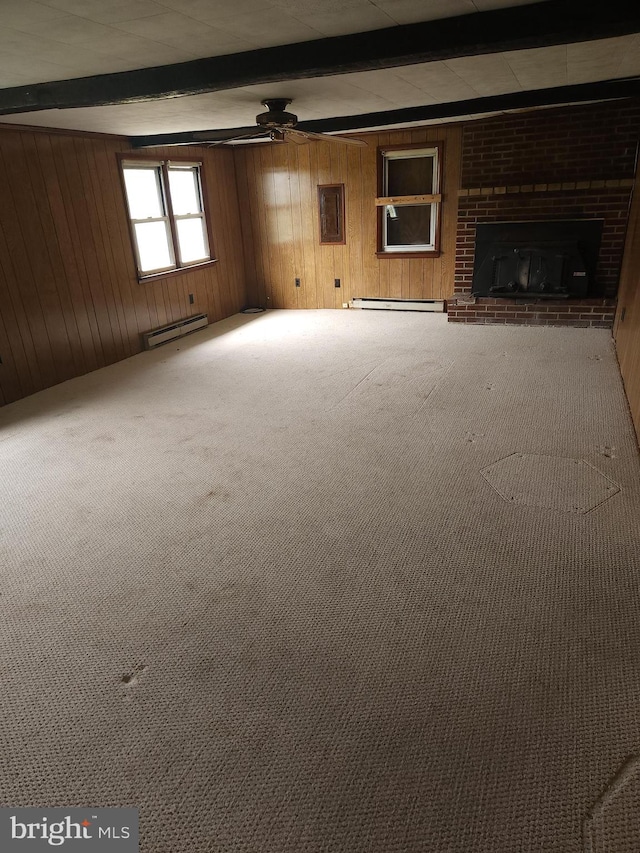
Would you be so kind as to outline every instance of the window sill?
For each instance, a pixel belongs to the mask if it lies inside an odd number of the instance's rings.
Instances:
[[[160,272],[147,275],[142,275],[138,274],[138,282],[142,284],[156,281],[170,277],[187,273],[192,270],[200,270],[204,268],[210,267],[217,263],[219,259],[215,258],[201,263],[184,266]]]
[[[392,252],[376,251],[376,257],[379,258],[390,259],[397,258],[401,259],[414,258],[434,258],[439,257],[441,253],[440,250],[433,250],[429,251],[416,251],[398,252],[396,251]]]

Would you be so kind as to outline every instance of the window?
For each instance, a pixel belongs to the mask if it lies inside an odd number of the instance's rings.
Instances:
[[[428,146],[408,146],[379,149],[379,196],[376,200],[378,211],[378,254],[390,256],[438,253],[441,211],[441,172],[442,148],[440,144]]]
[[[152,275],[204,263],[212,259],[204,207],[201,172],[201,164],[176,161],[123,160],[121,164],[138,272],[141,277]]]

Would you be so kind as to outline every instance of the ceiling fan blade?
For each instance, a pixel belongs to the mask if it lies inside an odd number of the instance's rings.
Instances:
[[[307,137],[306,133],[304,133],[290,129],[287,129],[284,134],[286,141],[290,141],[298,145],[308,144],[309,140]]]
[[[233,142],[245,139],[249,140],[253,139],[258,140],[269,136],[268,133],[252,131],[254,132],[240,134],[223,139],[212,139],[208,140],[205,138],[202,139],[201,144],[205,144],[209,147],[215,147],[227,144]]]
[[[307,131],[293,130],[289,129],[286,133],[299,135],[311,139],[328,142],[334,142],[344,144],[359,146],[365,146],[368,144],[364,141],[359,139],[354,139],[345,137]]]

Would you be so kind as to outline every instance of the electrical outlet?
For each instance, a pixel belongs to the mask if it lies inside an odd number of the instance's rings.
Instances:
[[[301,279],[297,277],[295,279],[295,287],[297,287],[297,288],[301,287]]]
[[[194,304],[194,296],[193,294],[189,294],[189,302],[190,304]]]
[[[340,288],[341,286],[340,280],[341,279],[338,278],[334,279],[334,284],[335,288]]]
[[[346,309],[347,308],[349,308],[349,304],[348,302],[344,302],[343,304],[342,302],[342,307]]]

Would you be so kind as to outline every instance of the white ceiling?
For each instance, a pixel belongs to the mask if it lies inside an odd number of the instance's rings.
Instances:
[[[0,88],[143,68],[410,23],[527,3],[534,0],[214,0],[0,0]],[[4,122],[136,135],[252,125],[264,97],[290,97],[294,102],[291,109],[303,120],[364,113],[622,77],[640,75],[640,34],[537,49],[454,59],[404,67],[245,87],[221,92],[123,105],[33,112],[1,117]]]

